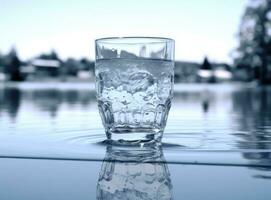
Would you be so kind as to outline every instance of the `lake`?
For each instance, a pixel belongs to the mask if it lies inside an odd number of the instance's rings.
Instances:
[[[1,199],[129,199],[218,199],[269,199],[271,194],[271,87],[261,87],[248,84],[176,84],[174,98],[163,140],[162,146],[156,149],[146,148],[139,152],[133,149],[125,149],[104,144],[105,137],[97,108],[94,85],[85,83],[7,83],[0,86],[0,155],[1,159],[0,172],[0,195]]]

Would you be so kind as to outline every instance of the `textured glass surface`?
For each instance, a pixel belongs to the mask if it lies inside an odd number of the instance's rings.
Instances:
[[[139,150],[131,149],[123,149],[113,146],[108,147],[106,156],[101,168],[97,188],[97,200],[109,200],[113,199],[117,200],[128,199],[135,199],[150,200],[155,199],[164,200],[168,200],[172,199],[172,186],[169,171],[167,165],[163,156],[161,148],[143,148]]]
[[[99,110],[108,139],[121,142],[138,142],[161,141],[162,134],[166,125],[168,113],[170,109],[173,95],[174,73],[174,63],[173,59],[174,51],[174,41],[169,39],[159,38],[109,38],[96,40],[96,62],[95,66],[96,86],[97,97]]]
[[[110,60],[99,60],[96,64],[96,76],[98,105],[105,128],[111,133],[138,131],[142,130],[142,131],[158,133],[164,129],[173,94],[173,89],[174,63],[170,61],[133,59],[114,59]]]

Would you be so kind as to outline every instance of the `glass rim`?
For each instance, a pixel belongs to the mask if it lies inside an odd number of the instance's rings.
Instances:
[[[158,43],[156,44],[167,43],[175,43],[175,40],[170,38],[162,37],[156,37],[138,36],[130,36],[128,37],[109,37],[99,38],[95,40],[96,45],[97,44],[99,43],[110,44],[119,44],[117,45],[125,44],[129,45],[146,44],[153,44]],[[130,43],[129,41],[130,39]]]

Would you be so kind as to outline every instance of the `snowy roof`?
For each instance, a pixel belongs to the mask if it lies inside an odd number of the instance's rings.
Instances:
[[[60,67],[60,62],[58,60],[54,60],[40,59],[36,59],[32,61],[31,64],[38,67],[49,67],[56,68]]]

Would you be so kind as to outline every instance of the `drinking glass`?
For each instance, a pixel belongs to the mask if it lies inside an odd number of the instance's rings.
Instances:
[[[160,142],[165,127],[173,96],[174,72],[174,40],[168,38],[148,37],[125,37],[121,38],[103,38],[95,40],[96,58],[95,66],[96,88],[99,111],[105,130],[108,139],[120,143],[131,143]]]
[[[172,184],[169,170],[163,154],[161,146],[155,147],[148,146],[144,147],[138,147],[138,149],[129,147],[120,148],[119,146],[115,146],[107,146],[107,151],[101,168],[97,185],[97,200],[108,200],[123,199],[127,200],[131,199],[135,200],[139,199],[146,200],[173,200],[173,186]]]

